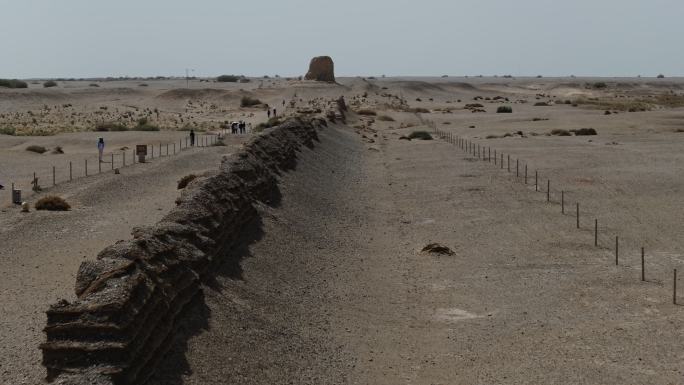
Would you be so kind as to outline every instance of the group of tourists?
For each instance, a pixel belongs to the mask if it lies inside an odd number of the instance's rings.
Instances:
[[[243,121],[235,122],[236,121],[232,122],[230,126],[231,128],[231,134],[245,134],[247,130],[247,123]]]

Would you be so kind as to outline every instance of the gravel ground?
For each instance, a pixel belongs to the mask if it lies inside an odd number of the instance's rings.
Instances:
[[[65,198],[73,208],[68,212],[48,212],[34,211],[24,215],[15,207],[3,209],[0,213],[0,279],[0,313],[0,384],[34,384],[43,382],[45,370],[41,365],[41,354],[38,346],[44,340],[45,310],[60,298],[73,299],[75,275],[82,260],[95,257],[103,248],[119,240],[129,238],[133,227],[155,223],[173,207],[178,193],[176,182],[184,175],[217,169],[222,157],[234,151],[246,138],[229,138],[226,147],[211,147],[186,151],[179,155],[166,158],[155,158],[152,162],[122,169],[120,176],[110,172],[81,179],[49,189],[45,194],[56,194]],[[28,200],[32,205],[40,194]]]
[[[671,304],[668,285],[654,280],[640,283],[636,269],[612,264],[610,249],[595,248],[585,232],[574,229],[568,216],[559,215],[559,206],[545,203],[545,193],[537,194],[488,163],[472,159],[442,141],[402,141],[381,133],[373,145],[362,144],[349,130],[328,129],[314,152],[306,151],[296,171],[283,176],[281,205],[264,208],[263,223],[258,224],[244,247],[206,290],[204,299],[153,384],[275,383],[314,384],[520,384],[537,383],[560,384],[608,384],[679,383],[684,373],[678,342],[682,336],[682,308]],[[453,249],[454,255],[436,255],[420,252],[430,242],[439,242]]]

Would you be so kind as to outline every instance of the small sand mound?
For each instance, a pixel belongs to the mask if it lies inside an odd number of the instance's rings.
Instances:
[[[426,245],[421,251],[421,252],[426,253],[444,255],[455,255],[455,252],[448,247],[440,244],[438,243],[433,243]]]

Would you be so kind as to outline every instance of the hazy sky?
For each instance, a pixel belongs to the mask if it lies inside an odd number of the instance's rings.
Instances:
[[[0,0],[1,19],[0,24],[0,78],[183,75],[185,68],[193,68],[198,76],[229,74],[293,76],[305,73],[311,57],[324,54],[334,57],[337,75],[476,75],[480,74],[633,76],[684,75],[684,0],[402,0],[193,0]]]

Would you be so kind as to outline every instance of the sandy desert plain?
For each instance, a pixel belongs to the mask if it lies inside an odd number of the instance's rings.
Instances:
[[[14,128],[16,135],[0,135],[0,232],[0,384],[38,384],[46,382],[39,346],[45,340],[46,310],[59,299],[73,300],[75,276],[81,261],[95,258],[100,250],[129,236],[134,227],[154,224],[175,206],[179,178],[217,169],[223,157],[240,150],[255,134],[225,137],[225,145],[184,149],[174,156],[155,157],[150,163],[122,166],[121,148],[130,153],[136,144],[183,144],[189,126],[208,136],[221,133],[224,122],[243,119],[255,125],[268,120],[264,106],[240,108],[241,97],[250,96],[277,108],[280,116],[327,116],[343,95],[350,111],[320,129],[314,147],[301,149],[295,169],[279,174],[280,201],[260,205],[259,235],[247,239],[204,286],[202,299],[186,314],[170,351],[160,362],[149,384],[684,384],[684,307],[673,303],[673,270],[684,266],[682,235],[684,208],[684,78],[516,78],[490,77],[404,78],[338,78],[336,83],[254,78],[248,83],[221,83],[178,80],[66,81],[46,90],[39,83],[22,90],[0,89],[0,129]],[[9,184],[15,182],[30,204],[48,193],[64,197],[72,207],[69,212],[21,211],[10,203]],[[162,131],[94,132],[96,125],[116,121],[130,126],[145,116]],[[96,138],[106,138],[106,159],[113,152],[121,174],[113,173],[108,162],[98,174]],[[434,242],[452,249],[452,255],[421,251]],[[434,140],[405,140],[413,131],[428,131]],[[37,172],[43,192],[29,192],[33,173]],[[572,135],[572,129],[593,128],[598,135]],[[461,149],[463,140],[480,147],[480,153]],[[26,151],[31,144],[48,148],[44,155]],[[645,252],[645,281],[641,281],[641,247]],[[84,178],[84,159],[92,159],[90,175]],[[73,162],[74,181],[68,182],[68,161]],[[615,236],[619,236],[619,262],[615,263]],[[598,246],[594,245],[594,220],[598,220]],[[580,229],[576,228],[576,203],[580,204]],[[513,113],[496,113],[500,106],[510,106]],[[52,186],[52,166],[56,171],[57,186]],[[51,153],[59,145],[64,154]],[[561,190],[566,212],[561,212]]]

